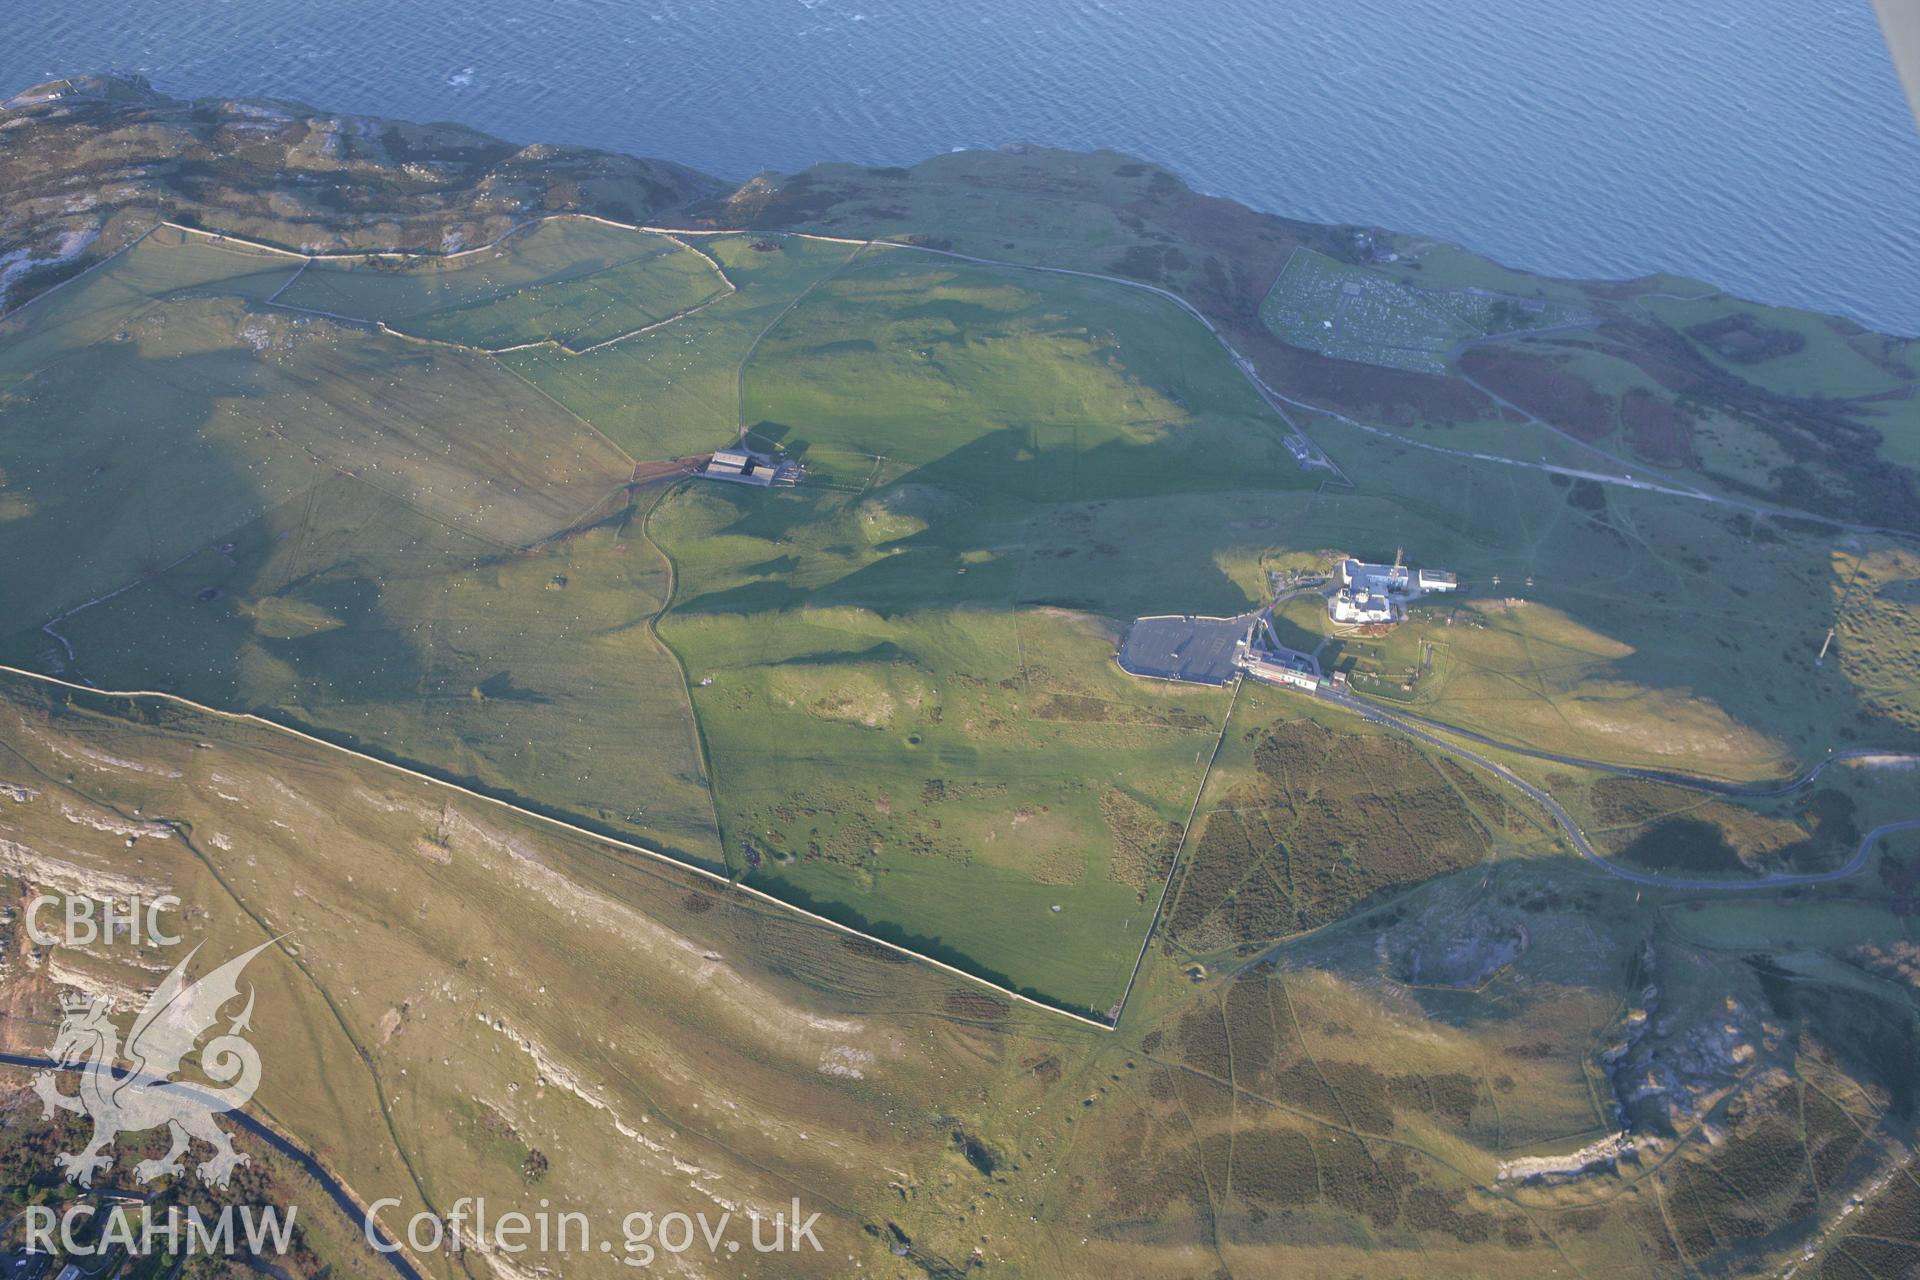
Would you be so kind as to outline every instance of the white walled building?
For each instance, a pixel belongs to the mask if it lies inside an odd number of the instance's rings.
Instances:
[[[1452,571],[1428,569],[1415,572],[1396,559],[1393,565],[1378,565],[1349,558],[1342,561],[1338,571],[1339,588],[1328,597],[1328,614],[1334,622],[1358,625],[1389,625],[1404,619],[1407,602],[1429,592],[1450,592],[1458,589],[1457,577]]]
[[[1377,592],[1362,586],[1358,588],[1342,587],[1329,599],[1329,614],[1335,622],[1357,624],[1386,624],[1396,620],[1392,598],[1384,592]]]

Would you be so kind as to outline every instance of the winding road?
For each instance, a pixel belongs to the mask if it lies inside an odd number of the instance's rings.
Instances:
[[[1364,423],[1341,413],[1278,393],[1260,375],[1254,365],[1200,309],[1173,291],[1138,280],[1085,270],[1003,260],[897,241],[873,240],[873,245],[921,252],[992,267],[1030,271],[1095,280],[1151,293],[1168,301],[1199,322],[1224,349],[1245,378],[1295,435],[1308,444],[1317,462],[1351,488],[1353,482],[1287,411],[1288,407],[1319,414],[1356,429],[1408,447],[1441,454],[1696,501],[1771,518],[1816,520],[1849,532],[1910,539],[1920,536],[1913,530],[1841,521],[1789,508],[1731,498],[1702,489],[1633,478],[1630,473],[1603,472],[1431,444],[1411,438],[1407,433]],[[1455,362],[1456,375],[1492,400],[1533,423],[1624,467],[1629,463],[1613,454],[1571,436],[1527,410],[1504,399],[1459,370]],[[1554,326],[1542,330],[1517,332],[1464,341],[1454,352],[1467,346],[1556,331],[1570,326]]]
[[[1830,752],[1826,758],[1790,778],[1768,783],[1742,783],[1674,771],[1607,763],[1510,743],[1476,731],[1406,711],[1375,708],[1349,693],[1341,699],[1375,710],[1387,717],[1408,721],[1495,749],[1543,761],[1608,772],[1728,796],[1760,799],[1781,797],[1803,789],[1834,764],[1850,761],[1873,761],[1899,765],[1920,765],[1920,753],[1871,748],[1853,748]]]
[[[1661,771],[1618,766],[1530,749],[1416,716],[1400,717],[1324,685],[1317,696],[1471,762],[1505,780],[1542,805],[1581,855],[1618,879],[1661,888],[1746,890],[1784,888],[1835,881],[1854,875],[1866,864],[1876,843],[1890,833],[1920,828],[1920,817],[1884,824],[1869,831],[1848,863],[1830,872],[1799,874],[1780,873],[1742,881],[1670,877],[1619,866],[1595,850],[1571,815],[1550,794],[1477,751],[1442,739],[1421,724],[1494,748],[1547,760],[1722,794],[1758,798],[1787,794],[1806,786],[1831,764],[1848,759],[1877,758],[1920,762],[1920,755],[1864,749],[1837,752],[1799,776],[1773,786],[1736,784]],[[1414,448],[1702,502],[1771,517],[1814,518],[1807,513],[1727,498],[1698,489],[1633,479],[1631,475],[1600,472],[1428,444],[1283,395],[1267,384],[1253,365],[1201,310],[1171,290],[1128,278],[1076,269],[1015,262],[881,239],[872,243],[985,265],[1091,279],[1146,291],[1165,299],[1199,322],[1220,344],[1260,396],[1343,482],[1352,483],[1286,410],[1286,406],[1319,413],[1356,428]],[[1827,521],[1849,531],[1913,539],[1914,531]],[[1495,401],[1556,434],[1565,434],[1528,411],[1510,403],[1468,378],[1468,382]],[[1604,451],[1586,446],[1616,462],[1623,461]]]
[[[403,1280],[426,1280],[341,1182],[336,1178],[309,1152],[297,1146],[262,1121],[242,1110],[223,1113],[234,1122],[295,1163],[325,1191],[330,1199],[348,1219],[354,1233],[369,1231],[377,1233],[382,1255]],[[0,1065],[58,1071],[70,1069],[65,1065],[49,1058],[0,1052]]]
[[[1776,873],[1747,880],[1671,877],[1620,865],[1595,850],[1571,815],[1550,793],[1478,751],[1439,736],[1440,731],[1491,747],[1545,760],[1666,783],[1722,795],[1761,797],[1785,795],[1808,785],[1828,767],[1842,760],[1867,758],[1920,763],[1920,755],[1864,749],[1836,753],[1801,774],[1777,784],[1750,786],[1594,761],[1525,748],[1426,719],[1384,710],[1325,684],[1315,696],[1373,722],[1384,725],[1476,765],[1515,787],[1547,810],[1577,853],[1614,877],[1645,886],[1689,890],[1735,890],[1778,889],[1825,883],[1852,877],[1866,865],[1876,844],[1886,836],[1905,830],[1920,829],[1920,817],[1885,823],[1866,833],[1848,863],[1831,871],[1804,874]]]

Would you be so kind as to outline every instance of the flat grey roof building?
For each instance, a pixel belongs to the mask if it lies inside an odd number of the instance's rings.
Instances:
[[[1131,674],[1211,685],[1228,684],[1236,676],[1236,646],[1247,635],[1252,615],[1229,618],[1174,616],[1141,617],[1130,626],[1119,657],[1120,666]]]

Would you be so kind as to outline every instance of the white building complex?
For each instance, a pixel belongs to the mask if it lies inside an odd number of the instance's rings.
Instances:
[[[1426,593],[1455,591],[1458,585],[1457,576],[1450,571],[1429,569],[1412,571],[1397,558],[1393,565],[1379,565],[1352,559],[1343,560],[1338,571],[1339,587],[1327,597],[1329,616],[1337,623],[1360,625],[1390,625],[1404,619],[1406,604]]]

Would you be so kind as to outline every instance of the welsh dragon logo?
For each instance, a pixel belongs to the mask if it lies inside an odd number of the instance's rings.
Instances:
[[[254,997],[250,988],[243,1010],[198,1053],[199,1070],[213,1086],[173,1078],[202,1035],[218,1022],[222,1008],[239,997],[239,974],[271,941],[235,958],[196,981],[185,977],[197,946],[157,986],[134,1021],[123,1050],[119,1031],[110,1019],[112,1000],[98,995],[62,998],[63,1020],[50,1055],[65,1068],[81,1070],[77,1095],[60,1094],[51,1071],[39,1071],[32,1082],[49,1119],[57,1109],[87,1116],[94,1122],[91,1140],[78,1151],[56,1157],[69,1178],[83,1187],[113,1163],[112,1149],[118,1135],[166,1126],[172,1145],[162,1158],[140,1161],[133,1172],[140,1183],[185,1171],[181,1160],[195,1137],[212,1146],[215,1155],[196,1167],[202,1181],[224,1188],[235,1167],[249,1162],[214,1118],[247,1103],[261,1080],[257,1049],[240,1034],[249,1029]]]

